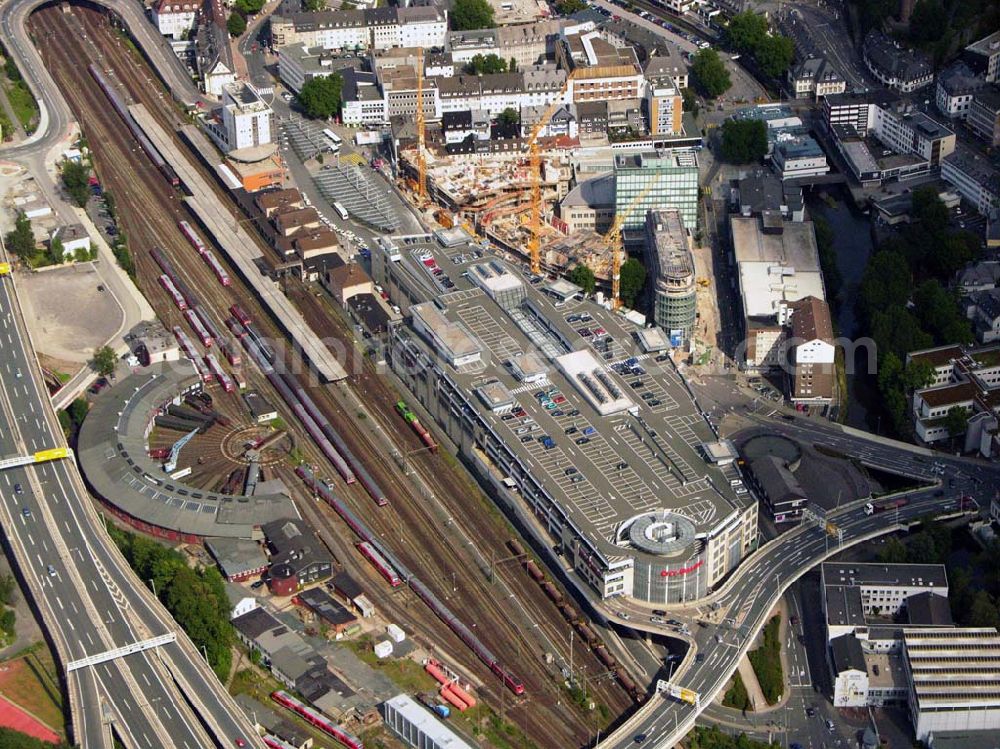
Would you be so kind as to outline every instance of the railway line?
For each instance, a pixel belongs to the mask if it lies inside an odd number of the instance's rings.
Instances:
[[[412,566],[422,572],[437,595],[451,599],[473,631],[489,633],[490,647],[524,679],[529,700],[513,719],[540,745],[574,746],[588,742],[590,728],[581,713],[559,697],[558,687],[543,662],[537,639],[533,641],[505,602],[494,601],[496,590],[430,505],[414,493],[412,487],[347,406],[349,393],[360,392],[378,424],[395,434],[403,452],[420,451],[424,446],[414,432],[400,428],[394,406],[398,398],[365,362],[366,369],[339,388],[306,387],[310,395],[331,420],[355,455],[366,455],[366,463],[389,497],[390,507],[376,510],[359,486],[345,486],[339,491],[355,510],[365,514],[378,534]],[[173,261],[185,283],[221,320],[234,300],[246,305],[267,335],[275,335],[274,327],[235,277],[231,288],[224,288],[181,233],[176,222],[189,218],[169,185],[141,153],[122,122],[99,98],[100,90],[77,77],[80,66],[92,61],[115,72],[114,78],[171,130],[182,120],[168,100],[157,96],[153,81],[109,29],[102,13],[76,6],[68,17],[54,9],[40,10],[32,21],[40,34],[58,35],[66,44],[42,46],[49,65],[80,118],[93,148],[100,175],[118,199],[122,221],[135,256],[140,286],[151,291],[151,301],[167,326],[188,327],[182,315],[155,285],[160,274],[148,251],[159,246]],[[426,452],[413,452],[408,461],[466,531],[487,552],[503,559],[506,532],[477,499],[467,500],[477,489]],[[405,604],[424,640],[438,643],[444,651],[471,662],[464,647],[424,609],[407,605],[411,594],[387,591],[383,581],[357,553],[341,542],[338,557],[377,591],[377,602],[393,611]],[[498,567],[498,577],[506,581],[552,643],[568,645],[568,630],[552,603],[534,586],[526,586],[517,565]],[[615,716],[630,704],[624,692],[605,679],[592,684],[596,695]],[[301,287],[291,286],[308,321],[330,328],[329,312]],[[343,537],[342,525],[311,507],[306,515],[319,516],[326,536]],[[581,650],[576,656],[592,675],[600,672],[602,665]],[[247,367],[246,378],[265,392],[271,392],[264,379]],[[338,336],[350,343],[351,332],[338,325]],[[78,24],[86,34],[72,33],[65,24]],[[220,199],[230,200],[219,187]],[[319,458],[310,445],[308,454]],[[405,545],[394,541],[405,536]]]

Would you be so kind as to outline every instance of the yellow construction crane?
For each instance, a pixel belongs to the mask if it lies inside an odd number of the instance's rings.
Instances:
[[[529,162],[531,185],[531,208],[529,222],[529,235],[528,251],[530,259],[530,267],[532,274],[537,275],[541,273],[540,253],[541,237],[541,161],[538,141],[541,133],[546,127],[557,110],[564,104],[563,97],[568,89],[576,71],[572,71],[568,75],[566,80],[563,84],[557,97],[548,105],[541,118],[532,129],[529,140]]]
[[[425,156],[425,121],[423,105],[423,76],[424,72],[423,57],[423,47],[418,47],[416,70],[416,82],[417,86],[416,99],[417,158],[418,177],[417,182],[417,192],[418,200],[423,204],[427,199],[427,168]]]
[[[616,216],[611,228],[605,238],[612,253],[612,309],[617,310],[621,308],[620,289],[620,272],[625,252],[622,231],[623,226],[637,207],[648,195],[663,177],[649,183],[639,194],[637,194],[623,212]]]

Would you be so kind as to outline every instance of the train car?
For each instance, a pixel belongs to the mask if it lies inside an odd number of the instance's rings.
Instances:
[[[201,379],[205,383],[209,383],[213,381],[215,377],[214,373],[212,371],[201,358],[195,357],[192,361]]]
[[[404,401],[401,400],[396,403],[396,409],[429,450],[430,452],[434,453],[438,450],[438,445],[430,433],[420,422],[417,416],[408,406]]]
[[[159,282],[171,297],[178,309],[183,312],[188,311],[188,305],[186,300],[182,294],[178,290],[168,275],[162,274],[159,278]]]
[[[264,734],[261,738],[265,745],[270,749],[297,749],[296,747],[271,734]]]
[[[357,544],[357,547],[361,553],[389,583],[391,587],[398,587],[403,583],[396,571],[388,561],[366,540]]]
[[[238,340],[246,336],[246,330],[236,318],[232,317],[228,317],[225,321],[226,326]]]
[[[249,337],[253,340],[270,363],[276,363],[277,357],[273,348],[259,329],[252,323],[243,323]]]
[[[238,350],[228,341],[222,341],[220,344],[220,350],[223,354],[230,365],[234,367],[238,367],[242,365],[242,358]]]
[[[207,246],[201,238],[197,234],[191,226],[186,220],[182,220],[177,223],[181,231],[191,244],[197,250],[199,254],[203,254],[208,250]]]
[[[211,315],[205,307],[198,305],[193,308],[199,319],[214,340],[220,342],[224,341],[225,337],[214,321]]]
[[[188,309],[184,312],[189,324],[204,347],[209,348],[213,345],[213,338],[204,325],[199,317],[194,310]]]
[[[203,255],[204,260],[212,270],[221,284],[226,287],[231,286],[231,279],[228,273],[222,266],[213,252],[207,249]]]
[[[223,388],[225,392],[230,393],[235,392],[235,385],[232,379],[228,374],[221,366],[214,354],[208,353],[205,358],[207,364],[215,377]]]
[[[271,697],[275,702],[298,715],[319,730],[349,749],[363,749],[363,742],[331,721],[323,714],[302,702],[283,690],[272,692]]]
[[[229,309],[230,312],[236,320],[240,322],[241,325],[246,326],[252,322],[252,319],[249,314],[244,311],[241,306],[237,304],[233,304]]]
[[[193,360],[198,358],[198,353],[190,339],[179,326],[173,326],[173,332],[179,345],[187,358]]]

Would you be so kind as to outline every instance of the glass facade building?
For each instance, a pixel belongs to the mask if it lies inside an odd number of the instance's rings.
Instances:
[[[699,173],[697,155],[693,149],[673,149],[615,156],[615,205],[616,217],[627,213],[623,228],[626,232],[644,229],[647,211],[673,208],[680,209],[685,227],[693,229],[698,226]],[[643,195],[647,187],[651,188]]]

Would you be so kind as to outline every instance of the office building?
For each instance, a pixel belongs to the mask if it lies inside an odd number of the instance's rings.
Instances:
[[[970,105],[966,123],[970,130],[992,147],[1000,146],[1000,89],[995,84],[981,89],[976,92]]]
[[[690,149],[675,149],[632,154],[616,154],[614,165],[615,183],[615,216],[626,215],[623,225],[625,231],[643,230],[646,216],[647,211],[674,207],[680,210],[685,227],[692,231],[698,226],[698,162],[696,152]]]
[[[824,120],[827,130],[832,132],[836,125],[852,127],[860,137],[864,138],[875,125],[875,113],[878,108],[889,108],[901,101],[900,95],[888,89],[877,89],[862,93],[843,93],[826,97],[823,102]]]
[[[973,71],[987,82],[992,83],[1000,82],[1000,31],[996,31],[988,36],[971,44],[964,49],[963,58]]]
[[[555,59],[559,68],[573,74],[568,87],[569,100],[574,103],[595,101],[636,100],[643,98],[645,80],[634,50],[630,47],[616,48],[594,31],[565,34],[555,48]]]
[[[805,218],[803,192],[802,187],[785,182],[771,171],[763,168],[757,168],[740,178],[730,190],[732,205],[736,212],[745,217],[760,216],[766,213],[776,213],[789,220],[801,222]]]
[[[830,169],[825,153],[812,136],[804,135],[781,140],[774,145],[771,155],[771,162],[782,180],[806,178],[820,176],[828,173]]]
[[[981,215],[989,217],[1000,207],[1000,172],[993,165],[990,160],[980,155],[962,144],[942,161],[941,176],[955,187],[965,200],[972,204]]]
[[[605,234],[613,223],[615,214],[615,178],[613,174],[603,174],[578,183],[561,202],[559,208],[559,216],[565,223],[569,234],[581,231],[590,231]]]
[[[223,86],[222,122],[226,136],[226,152],[238,151],[273,144],[272,121],[272,110],[252,85],[244,82],[237,82]]]
[[[680,209],[649,210],[646,215],[646,266],[650,276],[649,281],[654,291],[654,323],[668,334],[674,347],[689,347],[692,338],[696,317],[696,282],[694,264],[691,247],[693,239],[685,228]]]
[[[683,132],[682,123],[682,97],[672,82],[668,84],[655,84],[647,83],[645,102],[647,114],[649,134],[653,136],[672,135],[678,135]]]
[[[279,78],[288,89],[297,94],[305,83],[316,77],[322,77],[330,75],[334,70],[332,63],[335,58],[328,50],[322,47],[308,47],[303,43],[282,46],[277,49]]]

